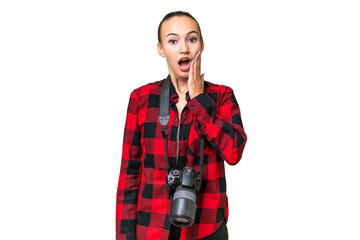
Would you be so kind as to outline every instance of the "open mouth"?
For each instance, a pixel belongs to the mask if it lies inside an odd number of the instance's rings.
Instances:
[[[181,58],[178,63],[180,67],[181,70],[184,71],[188,71],[190,67],[190,65],[191,59],[186,57],[182,58]]]

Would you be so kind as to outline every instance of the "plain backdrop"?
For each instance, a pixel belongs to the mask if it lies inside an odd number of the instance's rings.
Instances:
[[[190,12],[200,23],[205,43],[202,59],[202,70],[207,81],[232,87],[239,104],[248,142],[239,165],[226,167],[230,213],[228,225],[230,240],[285,239],[360,239],[360,193],[359,114],[360,18],[358,1],[340,0],[263,1],[107,1],[83,0],[39,1],[4,0],[0,4],[0,199],[1,239],[104,240],[115,239],[115,204],[126,112],[131,91],[139,86],[165,78],[168,73],[165,61],[156,51],[158,23],[170,11],[181,10]]]

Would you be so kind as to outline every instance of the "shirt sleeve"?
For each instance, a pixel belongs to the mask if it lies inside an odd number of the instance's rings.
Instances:
[[[229,87],[224,87],[223,92],[219,92],[217,104],[205,93],[201,93],[189,101],[188,100],[187,106],[193,113],[200,124],[201,124],[202,130],[210,144],[217,150],[220,155],[228,164],[233,165],[237,164],[240,160],[247,140],[247,135],[245,134],[241,118],[239,106],[236,100],[233,90]]]
[[[136,226],[138,191],[141,173],[141,164],[140,159],[142,152],[140,144],[141,135],[138,124],[138,97],[134,90],[130,96],[125,126],[123,142],[121,165],[117,193],[116,216],[116,240],[136,240]]]

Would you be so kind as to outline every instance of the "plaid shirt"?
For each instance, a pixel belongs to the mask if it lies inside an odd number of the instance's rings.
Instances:
[[[200,134],[196,120],[201,124],[205,136],[203,180],[201,190],[196,196],[197,211],[194,224],[187,228],[182,228],[181,239],[199,239],[210,235],[218,229],[223,221],[228,219],[228,202],[226,192],[226,185],[224,159],[229,165],[234,165],[240,161],[247,137],[244,131],[240,115],[240,110],[232,89],[226,86],[218,85],[204,81],[204,92],[191,100],[187,91],[186,96],[187,103],[179,119],[176,104],[179,98],[171,81],[170,84],[170,120],[167,126],[169,135],[168,146],[170,167],[180,169],[186,166],[194,167],[195,171],[199,172]],[[116,217],[116,240],[167,240],[171,224],[169,218],[172,196],[165,189],[165,182],[166,176],[163,137],[161,131],[162,127],[158,120],[161,83],[165,80],[160,80],[135,89],[131,94],[129,102],[124,134],[122,158],[117,194]],[[177,131],[180,124],[179,137]]]

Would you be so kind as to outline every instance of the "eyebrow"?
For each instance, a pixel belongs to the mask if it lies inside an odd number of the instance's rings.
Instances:
[[[196,33],[198,36],[198,32],[194,30],[192,31],[191,31],[188,33],[186,34],[189,35],[193,33]],[[174,33],[170,33],[165,37],[167,38],[169,36],[173,35],[178,36],[178,34]]]

